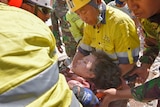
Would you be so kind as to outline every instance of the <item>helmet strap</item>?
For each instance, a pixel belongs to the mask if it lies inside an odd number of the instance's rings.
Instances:
[[[38,7],[35,3],[34,14],[35,15],[37,16],[38,11]]]
[[[104,5],[102,1],[100,4],[97,3],[93,0],[91,0],[88,4],[99,10],[100,13],[99,14],[97,17],[97,23],[96,26],[97,24],[98,26],[99,22],[100,24],[103,19],[101,12],[103,11],[102,5],[103,6]]]
[[[101,15],[101,13],[97,16],[97,21],[98,19],[96,26],[97,24],[98,26],[99,22],[100,24],[103,19]]]

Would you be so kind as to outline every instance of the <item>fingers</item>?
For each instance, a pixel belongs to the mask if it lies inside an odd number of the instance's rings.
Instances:
[[[98,95],[102,97],[102,103],[101,101],[100,107],[108,107],[110,103],[111,102],[117,100],[117,89],[113,88],[109,88],[111,89],[103,90],[98,90],[96,91],[100,94]]]
[[[116,89],[114,88],[109,88],[111,89],[103,90],[97,90],[98,93],[104,93],[106,95],[115,95],[116,93]]]
[[[135,82],[138,83],[144,83],[145,81],[145,79],[139,76],[140,77],[137,77]]]

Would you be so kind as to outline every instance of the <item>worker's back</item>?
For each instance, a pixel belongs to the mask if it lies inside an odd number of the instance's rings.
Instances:
[[[69,106],[74,107],[81,106],[77,100],[72,92],[69,88],[67,84],[63,75],[59,74],[57,63],[57,56],[55,50],[55,40],[53,35],[49,28],[42,20],[38,18],[33,14],[21,9],[14,7],[8,6],[4,4],[0,3],[0,44],[0,51],[1,49],[0,57],[0,107],[19,107],[23,106],[32,107],[50,107],[48,106],[56,107],[61,106],[59,107],[64,107]]]

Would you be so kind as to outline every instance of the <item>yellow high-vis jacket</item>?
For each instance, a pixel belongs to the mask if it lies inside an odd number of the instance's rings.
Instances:
[[[0,107],[81,107],[81,105],[72,92],[69,88],[64,76],[59,74],[59,70],[57,64],[57,57],[55,49],[55,39],[52,33],[47,25],[43,21],[33,14],[21,9],[14,7],[6,5],[7,4],[0,3]]]
[[[84,23],[76,13],[72,12],[69,10],[66,14],[66,19],[69,23],[70,25],[69,29],[72,35],[77,43],[81,40],[83,35],[83,31]]]

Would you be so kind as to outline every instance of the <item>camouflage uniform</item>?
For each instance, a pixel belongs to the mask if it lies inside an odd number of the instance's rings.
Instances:
[[[139,101],[142,101],[150,99],[152,100],[153,99],[159,99],[160,97],[160,77],[158,77],[156,78],[151,80],[142,85],[132,89],[131,92],[134,98],[135,99]],[[157,107],[159,107],[158,105]]]
[[[160,15],[156,15],[158,16],[154,16],[147,20],[145,19],[141,19],[142,28],[144,29],[145,41],[145,49],[143,53],[143,55],[140,59],[141,64],[142,63],[145,63],[152,64],[157,56],[158,56],[158,54],[160,50],[160,22],[159,18],[160,20]]]
[[[53,28],[53,33],[56,39],[57,43],[57,47],[60,47],[62,45],[62,41],[63,41],[63,42],[65,45],[65,49],[68,56],[72,58],[74,56],[76,49],[76,44],[77,44],[69,30],[70,24],[66,21],[66,17],[65,16],[68,10],[67,5],[65,1],[66,0],[56,0],[53,6],[54,10],[51,15],[52,22]],[[60,38],[61,36],[63,40],[62,40],[61,42],[61,38]]]
[[[160,39],[160,14],[158,14],[153,16],[148,19],[141,19],[142,28],[144,29],[145,39],[145,49],[143,53],[143,56],[141,56],[140,61],[142,64],[145,63],[152,64],[156,70],[156,71],[158,70],[160,72]],[[160,98],[160,77],[153,79],[138,87],[132,89],[132,94],[136,100],[142,101],[144,100],[151,99],[149,100],[158,99]],[[160,101],[158,101],[158,103],[157,107],[160,107]],[[153,72],[153,68],[151,69],[152,71],[150,72]],[[159,52],[159,56],[158,54]]]

